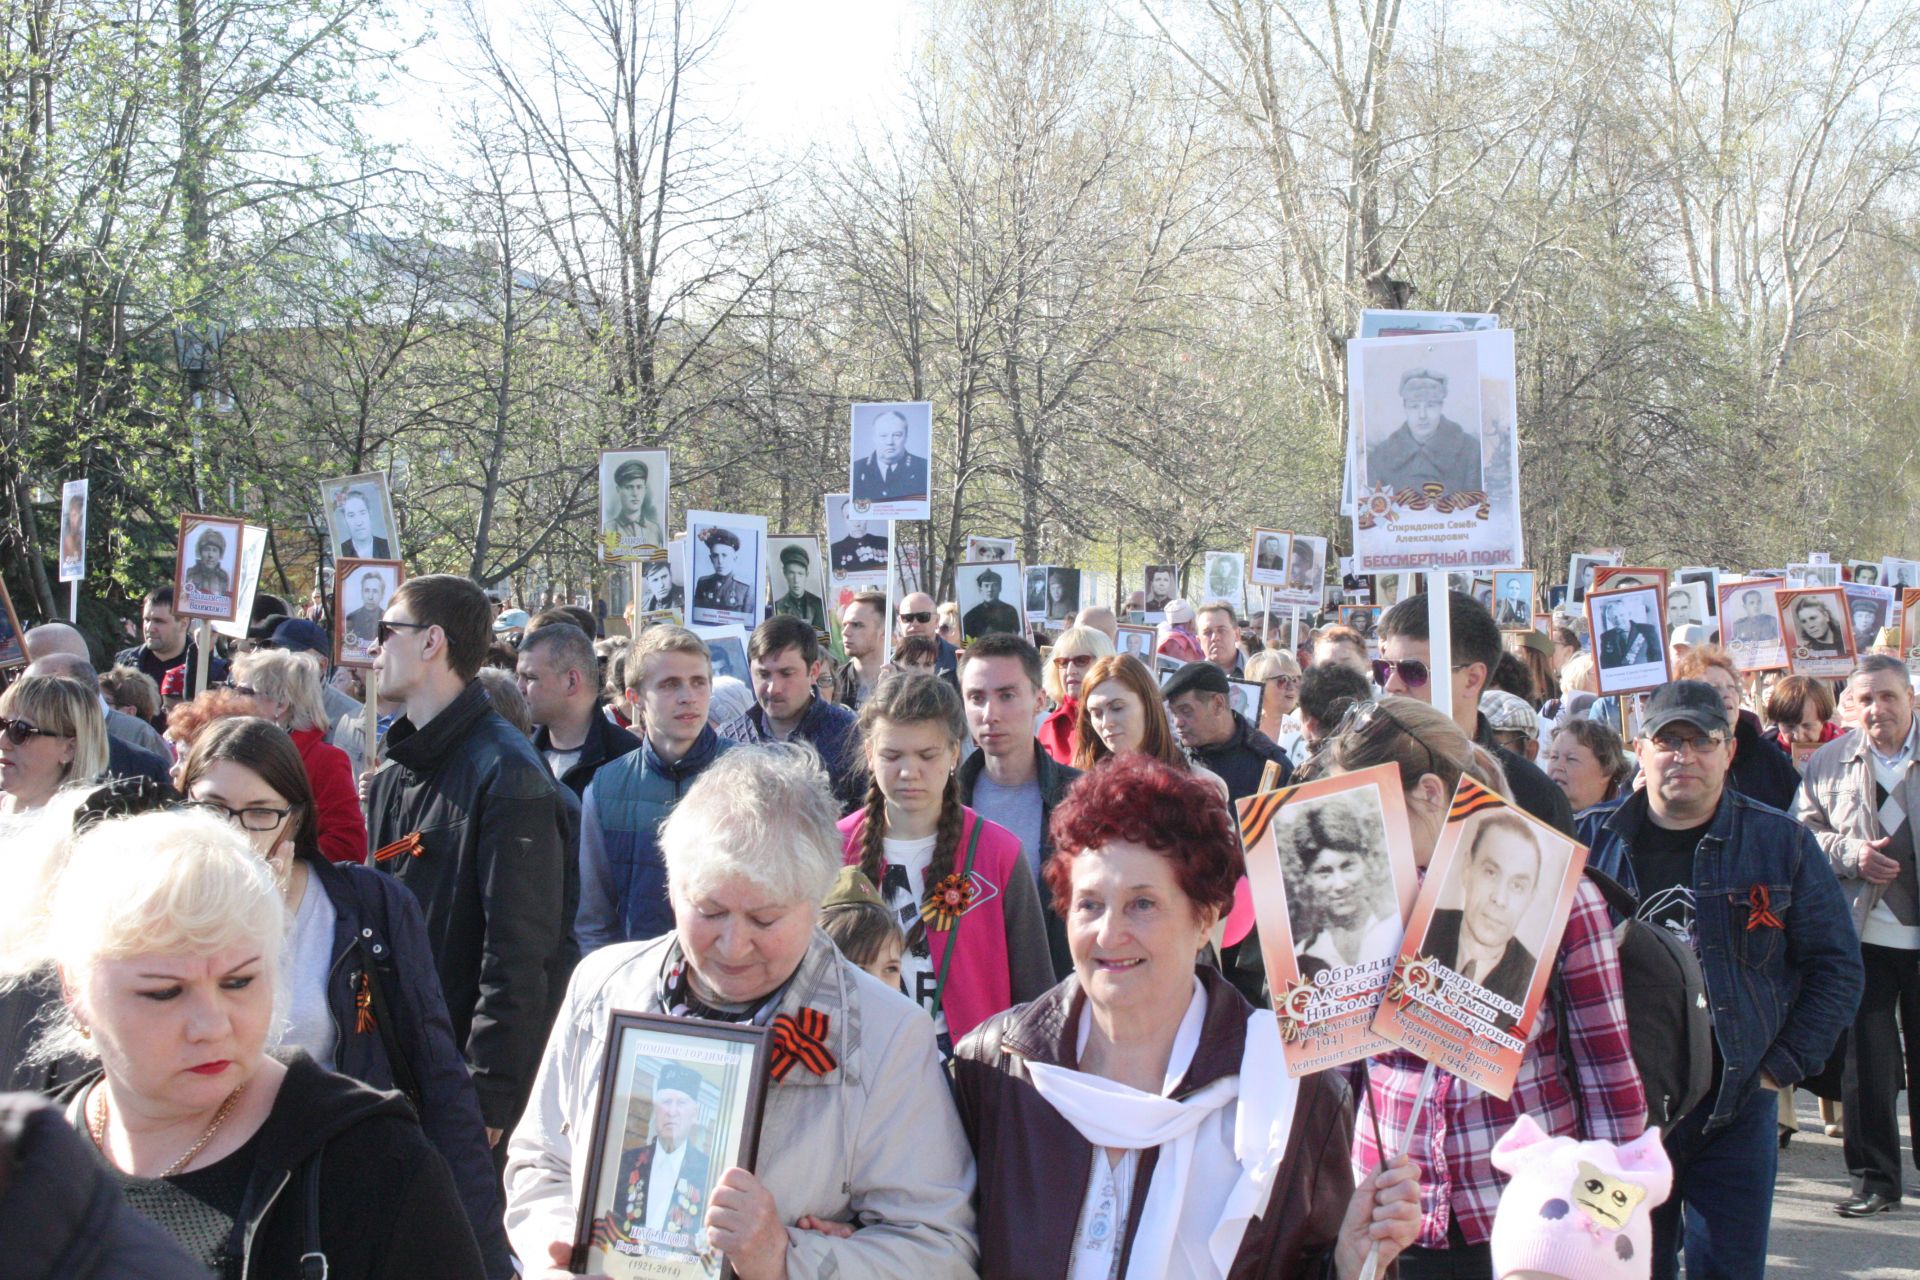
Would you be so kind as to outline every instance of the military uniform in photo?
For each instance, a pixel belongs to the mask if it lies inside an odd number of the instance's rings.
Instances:
[[[872,502],[894,501],[928,497],[930,490],[927,459],[913,454],[908,449],[889,466],[881,461],[876,452],[856,461],[851,490],[861,500]]]
[[[367,651],[376,640],[378,627],[383,611],[380,605],[364,605],[345,616],[344,623],[347,646],[360,651]]]
[[[822,634],[828,631],[823,604],[819,596],[803,589],[796,592],[790,587],[789,591],[774,603],[773,610],[774,614],[798,617]],[[780,560],[783,574],[788,567],[798,567],[803,573],[810,572],[810,558],[802,547],[790,546],[781,551]]]
[[[628,517],[624,509],[624,502],[618,504],[607,523],[606,530],[616,548],[644,546],[663,547],[667,544],[666,536],[657,512],[649,517],[644,509],[651,506],[651,493],[642,510]],[[648,465],[637,459],[629,459],[617,468],[613,477],[616,491],[630,484],[646,484],[649,478]]]
[[[1644,622],[1638,622],[1625,629],[1612,628],[1603,632],[1601,646],[1601,665],[1610,669],[1656,661],[1660,658],[1662,651],[1658,635],[1653,626]]]
[[[724,611],[732,613],[747,613],[754,607],[750,585],[740,579],[729,570],[725,572],[715,571],[699,578],[695,587],[694,608]],[[740,541],[729,529],[713,528],[706,531],[702,538],[708,547],[718,544],[730,547],[737,553],[740,549]]]
[[[982,600],[967,611],[962,620],[963,637],[976,638],[992,634],[1019,634],[1022,628],[1020,614],[1013,606],[998,597],[997,592],[1002,583],[1000,575],[991,570],[981,572],[976,581],[982,594],[986,595],[986,585],[990,579],[996,588],[995,598]]]
[[[1429,483],[1439,483],[1447,494],[1482,490],[1481,445],[1458,424],[1441,414],[1430,434],[1424,440],[1417,437],[1411,425],[1405,421],[1384,441],[1367,451],[1366,484],[1373,488],[1385,487],[1396,493],[1405,489],[1418,489]],[[1404,374],[1399,385],[1403,400],[1416,396],[1435,396],[1444,399],[1447,385],[1445,377],[1420,368]]]
[[[869,532],[857,537],[850,534],[835,541],[831,548],[832,565],[835,576],[842,577],[862,573],[879,573],[885,570],[888,553],[888,543],[885,537]]]

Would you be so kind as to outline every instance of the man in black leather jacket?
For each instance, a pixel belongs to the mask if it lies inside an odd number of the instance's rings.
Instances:
[[[401,879],[421,902],[455,1036],[471,1066],[490,1145],[511,1128],[524,1104],[565,979],[572,932],[565,910],[566,834],[564,807],[550,772],[524,737],[496,713],[475,677],[490,643],[492,611],[479,586],[453,575],[431,575],[406,581],[387,606],[373,653],[383,695],[403,704],[404,714],[387,733],[388,762],[369,784],[368,824],[372,863]]]

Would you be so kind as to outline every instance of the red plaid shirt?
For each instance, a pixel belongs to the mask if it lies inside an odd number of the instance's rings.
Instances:
[[[1619,966],[1608,910],[1597,888],[1581,878],[1557,959],[1570,1024],[1568,1039],[1590,1131],[1580,1136],[1550,999],[1544,999],[1510,1099],[1504,1101],[1469,1086],[1445,1071],[1437,1072],[1428,1104],[1414,1129],[1409,1153],[1420,1171],[1422,1223],[1417,1245],[1445,1249],[1453,1217],[1468,1245],[1487,1241],[1505,1178],[1491,1165],[1491,1148],[1521,1114],[1528,1114],[1551,1134],[1624,1142],[1638,1136],[1644,1128],[1646,1107],[1641,1080],[1630,1051]],[[1359,1177],[1380,1164],[1371,1115],[1376,1109],[1382,1136],[1389,1145],[1399,1142],[1418,1091],[1425,1061],[1401,1049],[1368,1060],[1370,1084],[1357,1117],[1352,1156]]]

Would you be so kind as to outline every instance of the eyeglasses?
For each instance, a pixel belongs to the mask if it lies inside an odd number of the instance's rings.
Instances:
[[[1374,659],[1371,664],[1376,685],[1384,687],[1392,675],[1397,673],[1403,685],[1409,689],[1424,687],[1431,679],[1431,669],[1425,661],[1414,659],[1390,660]],[[1471,663],[1454,664],[1449,670],[1460,671]]]
[[[1364,740],[1383,724],[1421,746],[1427,758],[1428,768],[1423,772],[1444,776],[1436,755],[1422,737],[1398,720],[1384,704],[1376,700],[1354,702],[1342,716],[1328,742],[1347,734]]]
[[[62,739],[72,736],[54,731],[38,727],[25,720],[19,719],[0,718],[0,731],[10,743],[16,746],[22,745],[33,737],[44,737]]]
[[[1678,758],[1687,754],[1704,755],[1718,748],[1727,741],[1723,735],[1712,733],[1695,736],[1684,736],[1668,733],[1650,735],[1650,740],[1656,749],[1667,755]]]
[[[227,681],[214,684],[213,688],[231,691],[242,696],[252,697],[259,696],[259,691],[253,687],[249,685],[232,681]]]
[[[934,620],[935,614],[931,612],[903,612],[897,615],[900,621],[908,623],[923,624]]]
[[[376,626],[376,642],[384,647],[390,642],[395,632],[403,630],[410,631],[422,631],[430,628],[436,624],[405,622],[393,622],[382,620]]]
[[[1269,682],[1276,684],[1283,689],[1290,689],[1297,688],[1301,682],[1301,677],[1288,675],[1278,675],[1269,678]]]
[[[248,831],[257,832],[266,832],[274,830],[294,811],[293,807],[277,808],[262,806],[253,806],[242,809],[234,809],[214,801],[190,801],[180,807],[187,810],[198,810],[226,820]]]
[[[1058,669],[1087,670],[1097,660],[1094,654],[1079,654],[1078,655],[1056,656],[1052,658],[1053,665]]]

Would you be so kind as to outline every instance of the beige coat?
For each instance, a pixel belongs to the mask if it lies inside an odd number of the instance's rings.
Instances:
[[[839,1066],[819,1077],[797,1064],[782,1083],[769,1082],[756,1168],[788,1229],[787,1270],[792,1280],[931,1280],[975,1275],[978,1254],[972,1205],[975,1170],[936,1047],[932,1022],[916,1005],[843,959],[818,929],[779,1008],[788,1014],[810,1006],[829,1017],[827,1043]],[[672,935],[649,942],[608,946],[585,957],[575,971],[537,1073],[526,1113],[511,1136],[506,1175],[508,1238],[531,1271],[547,1265],[549,1241],[572,1239],[586,1175],[586,1158],[612,1010],[660,1013],[665,971],[680,955]],[[790,1226],[803,1215],[858,1225],[851,1238],[836,1239]]]
[[[1868,842],[1885,836],[1874,801],[1875,786],[1870,747],[1864,734],[1856,730],[1823,746],[1808,759],[1792,807],[1792,816],[1812,831],[1833,868],[1848,903],[1857,935],[1883,894],[1885,887],[1861,878],[1858,867]],[[1898,790],[1898,801],[1913,823],[1920,823],[1920,768],[1910,768]]]

